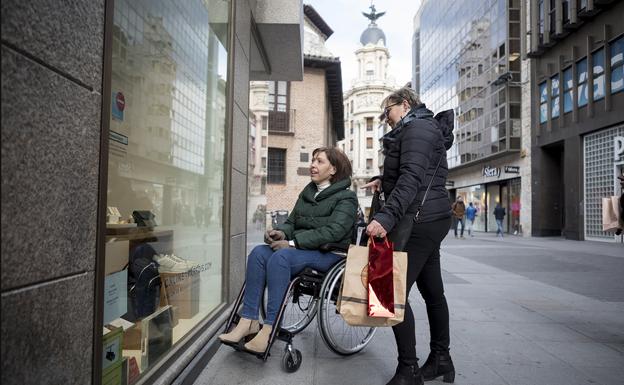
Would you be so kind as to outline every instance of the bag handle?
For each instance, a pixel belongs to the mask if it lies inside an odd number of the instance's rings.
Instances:
[[[387,236],[384,236],[383,239],[385,244],[388,248],[390,247],[389,242]],[[374,245],[372,246],[376,246],[374,238],[376,238],[373,236],[371,237],[369,237],[369,242],[370,242]]]
[[[428,185],[424,195],[423,199],[418,207],[413,221],[416,222],[419,216],[421,210],[426,200],[428,193],[435,178],[440,165],[441,161],[445,154],[444,152],[443,154],[441,154],[437,164],[433,175]]]

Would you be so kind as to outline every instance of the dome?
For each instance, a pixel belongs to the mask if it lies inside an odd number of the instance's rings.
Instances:
[[[370,43],[377,46],[379,39],[383,40],[383,45],[386,46],[386,38],[384,32],[374,24],[371,23],[368,27],[362,34],[360,38],[360,43],[364,46]]]

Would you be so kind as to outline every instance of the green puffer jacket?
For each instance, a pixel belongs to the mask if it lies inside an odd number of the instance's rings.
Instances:
[[[358,203],[356,193],[348,189],[352,183],[349,177],[331,185],[324,190],[314,199],[314,194],[318,191],[314,182],[309,183],[300,194],[292,211],[285,223],[277,226],[276,229],[284,232],[287,240],[294,240],[296,247],[300,249],[314,250],[326,243],[350,243],[353,229],[355,224]]]

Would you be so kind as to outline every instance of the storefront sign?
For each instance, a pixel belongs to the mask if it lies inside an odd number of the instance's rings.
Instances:
[[[505,173],[515,174],[519,174],[520,172],[520,167],[518,166],[505,166],[505,170],[504,168]]]
[[[624,136],[615,136],[614,139],[614,160],[619,162],[620,158],[624,157]]]
[[[483,169],[483,176],[488,177],[496,177],[500,176],[500,168],[496,167],[485,166]]]

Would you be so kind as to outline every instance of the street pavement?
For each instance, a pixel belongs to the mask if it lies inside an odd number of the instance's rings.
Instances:
[[[569,241],[556,238],[526,238],[507,236],[502,239],[486,233],[476,233],[475,238],[455,239],[450,232],[442,246],[442,264],[446,295],[450,307],[451,352],[456,368],[455,385],[607,385],[624,384],[624,244]],[[338,357],[324,346],[315,322],[295,338],[294,347],[302,351],[303,361],[299,370],[291,375],[281,370],[280,363],[284,344],[277,341],[272,350],[273,354],[266,363],[250,355],[239,353],[222,345],[196,381],[196,385],[270,384],[359,385],[383,385],[392,377],[396,366],[396,350],[391,328],[379,329],[369,346],[363,351],[351,357]],[[424,304],[415,286],[409,298],[416,316],[417,352],[422,364],[428,355],[428,326]],[[443,384],[441,379],[427,384]]]

